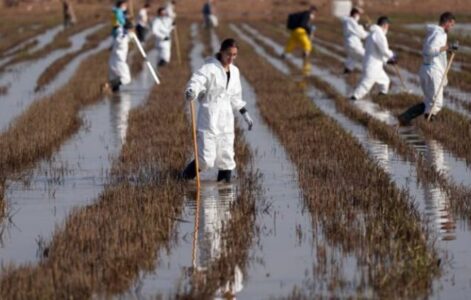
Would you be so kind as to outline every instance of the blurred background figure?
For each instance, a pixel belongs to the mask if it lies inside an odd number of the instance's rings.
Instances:
[[[168,15],[165,7],[160,7],[157,12],[157,16],[154,20],[152,26],[152,31],[156,38],[156,49],[158,53],[158,58],[157,62],[158,66],[163,66],[169,63],[171,58],[171,37],[172,31],[174,27],[173,24],[174,22]]]
[[[344,73],[346,74],[350,73],[354,70],[356,66],[362,63],[365,52],[362,40],[366,39],[368,35],[367,31],[364,28],[359,22],[361,13],[361,10],[357,8],[353,8],[350,13],[350,17],[344,17],[342,20],[343,25],[344,41],[345,49],[346,47],[347,56]]]
[[[149,11],[150,6],[150,2],[148,0],[141,9],[140,9],[136,18],[136,34],[140,42],[142,43],[145,41],[149,26],[148,9]]]
[[[118,0],[112,10],[113,14],[112,25],[113,26],[112,33],[113,38],[117,38],[119,29],[123,29],[126,23],[127,18],[126,15],[127,15],[128,1],[126,0]]]
[[[175,20],[177,16],[176,11],[176,1],[174,0],[170,1],[168,1],[165,7],[167,14],[172,20]]]
[[[308,10],[291,14],[288,17],[287,23],[287,27],[291,32],[290,36],[285,47],[284,51],[281,55],[283,60],[287,54],[292,52],[298,47],[302,49],[304,62],[303,65],[303,74],[308,75],[311,70],[311,65],[309,61],[309,56],[312,51],[312,47],[311,36],[315,29],[314,24],[313,26],[312,22],[315,18],[317,10],[316,6],[311,5]]]
[[[131,83],[131,76],[130,69],[127,63],[127,58],[129,47],[129,43],[131,39],[129,32],[133,29],[132,23],[128,21],[122,28],[118,28],[116,34],[116,38],[114,39],[111,54],[109,60],[109,85],[104,89],[109,90],[107,89],[111,88],[112,92],[119,92],[121,86]]]
[[[213,0],[208,0],[203,6],[203,7],[202,11],[204,20],[204,24],[206,28],[210,28],[217,27],[218,25],[218,19],[215,13],[215,9],[213,4]]]
[[[62,3],[63,11],[63,15],[64,19],[63,22],[64,28],[67,28],[75,24],[77,20],[71,4],[69,0],[63,0]]]
[[[379,95],[386,95],[389,91],[390,83],[390,79],[384,68],[384,63],[393,64],[397,64],[397,60],[395,54],[390,50],[387,38],[387,34],[390,26],[390,22],[389,18],[385,16],[381,16],[378,20],[376,25],[371,26],[370,33],[367,38],[366,43],[366,49],[363,64],[363,68],[362,77],[353,94],[350,98],[350,100],[354,100],[361,99],[368,94],[376,83],[379,87],[380,90]]]

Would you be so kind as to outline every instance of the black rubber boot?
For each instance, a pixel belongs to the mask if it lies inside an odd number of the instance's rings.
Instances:
[[[229,183],[231,180],[232,171],[230,170],[219,170],[217,178],[218,183],[219,182],[224,180],[227,183]]]
[[[184,170],[182,174],[182,179],[187,180],[191,180],[195,178],[196,176],[196,164],[194,159],[192,162],[190,162]]]
[[[167,63],[165,60],[161,59],[158,63],[159,68],[160,67],[162,67],[168,64]]]
[[[119,92],[121,83],[120,79],[114,79],[116,80],[111,80],[110,82],[111,88],[113,92]]]
[[[415,105],[411,107],[406,111],[397,117],[400,123],[400,124],[404,126],[409,125],[411,121],[421,115],[425,112],[425,105],[423,102]]]

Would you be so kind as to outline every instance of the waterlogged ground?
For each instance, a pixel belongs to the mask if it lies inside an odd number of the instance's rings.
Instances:
[[[243,95],[255,124],[253,132],[244,131],[244,137],[253,154],[253,166],[260,176],[260,191],[256,199],[253,232],[247,233],[254,238],[249,246],[246,266],[235,265],[231,270],[231,279],[220,286],[213,296],[220,297],[231,295],[243,299],[282,298],[291,296],[296,289],[308,294],[311,288],[319,295],[329,296],[329,286],[315,286],[323,280],[316,271],[322,255],[319,245],[324,246],[338,271],[346,282],[359,282],[360,264],[354,256],[344,256],[342,250],[333,245],[326,246],[326,239],[321,234],[314,236],[313,220],[304,202],[297,171],[277,137],[266,123],[259,111],[255,90],[243,75],[251,70],[241,70]],[[73,209],[87,205],[103,192],[113,159],[118,156],[126,137],[129,112],[146,101],[154,82],[145,68],[119,95],[107,96],[97,103],[82,110],[80,115],[85,124],[78,133],[61,145],[52,158],[40,162],[21,180],[7,182],[4,198],[8,206],[7,214],[0,226],[0,265],[37,264],[43,257],[48,243],[57,227],[61,226]],[[325,91],[302,79],[293,69],[303,66],[299,56],[293,56],[284,61],[274,54],[281,52],[283,45],[251,24],[235,23],[229,26],[235,36],[252,46],[254,51],[281,73],[290,76],[304,88],[312,103],[354,137],[370,156],[390,177],[397,187],[405,190],[412,196],[419,211],[424,216],[439,249],[443,273],[434,281],[430,299],[467,299],[471,293],[471,232],[468,219],[450,208],[450,194],[439,184],[420,180],[418,165],[404,157],[390,144],[372,135],[368,128],[340,111]],[[154,269],[143,271],[126,292],[113,296],[118,299],[135,299],[172,298],[191,289],[192,285],[189,274],[196,271],[203,274],[228,251],[224,231],[233,218],[232,209],[241,190],[236,177],[232,184],[218,184],[214,182],[215,170],[203,174],[202,190],[197,201],[195,189],[190,188],[182,195],[184,207],[172,230],[172,240],[167,247],[158,251]],[[25,108],[40,96],[49,95],[65,84],[86,57],[109,46],[109,40],[104,40],[97,48],[82,54],[71,61],[56,79],[38,94],[34,94],[34,83],[47,66],[61,56],[81,48],[87,36],[103,27],[97,25],[71,37],[72,47],[64,50],[56,50],[41,60],[19,64],[0,78],[0,85],[9,86],[6,95],[0,95],[1,129],[5,129]],[[430,165],[434,167],[451,182],[471,189],[471,168],[439,142],[425,136],[417,127],[398,128],[397,135]],[[204,63],[205,49],[215,53],[221,39],[215,31],[211,31],[209,44],[204,44],[202,35],[208,33],[194,23],[191,27],[192,49],[186,62],[195,70]],[[338,93],[348,96],[353,87],[338,71],[326,67],[314,66],[311,76],[323,79]],[[350,104],[381,122],[393,127],[397,124],[394,113],[369,99]],[[58,29],[54,28],[33,39],[39,41],[33,49],[39,49],[51,42]],[[400,69],[412,93],[419,94],[416,75]],[[321,40],[317,51],[341,62],[343,57],[321,46],[341,47]],[[357,295],[354,287],[346,287],[336,296],[345,297]],[[398,76],[393,76],[394,87],[392,93],[401,93]],[[470,118],[468,113],[450,104],[449,108]],[[468,99],[469,94],[457,90],[453,92]],[[156,62],[156,53],[152,51],[149,58],[151,62]],[[360,295],[372,297],[368,289]],[[238,118],[241,127],[246,124]],[[174,101],[183,101],[182,96]]]

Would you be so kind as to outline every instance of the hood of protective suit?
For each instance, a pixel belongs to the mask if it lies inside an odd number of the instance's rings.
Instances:
[[[426,27],[426,33],[428,34],[432,33],[432,32],[437,30],[442,31],[444,32],[443,28],[441,26],[433,24],[427,24]]]

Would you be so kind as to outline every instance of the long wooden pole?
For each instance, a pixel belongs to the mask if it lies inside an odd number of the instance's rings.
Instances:
[[[436,100],[439,94],[442,90],[448,74],[451,68],[452,63],[455,57],[456,52],[453,52],[449,61],[446,69],[441,81],[439,88],[434,96],[432,103],[432,106],[429,113],[427,120],[430,121],[432,114],[432,112],[435,106]]]
[[[192,130],[194,146],[195,163],[196,173],[196,183],[197,189],[199,192],[200,188],[200,183],[199,164],[198,147],[197,142],[196,121],[196,120],[195,100],[191,100],[191,112]]]
[[[177,55],[177,60],[179,65],[181,65],[182,61],[180,48],[179,37],[177,27],[177,25],[175,25],[174,30],[174,37],[176,49]]]

